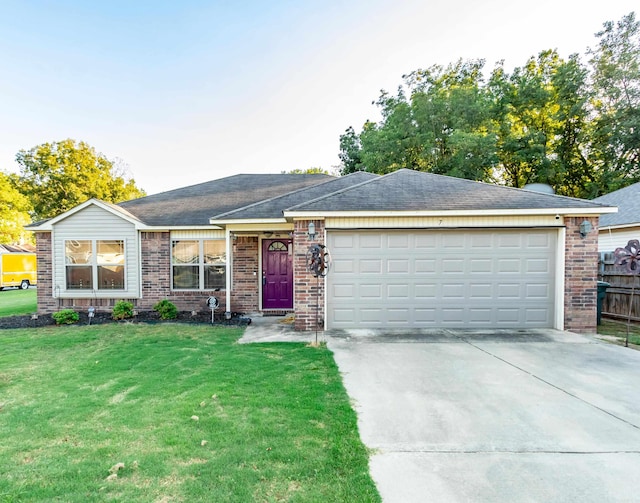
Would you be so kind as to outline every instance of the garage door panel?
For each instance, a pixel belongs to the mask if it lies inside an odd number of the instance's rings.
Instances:
[[[359,244],[360,248],[367,249],[382,249],[382,242],[383,238],[382,235],[370,234],[364,234],[360,235]]]
[[[469,319],[470,323],[477,324],[491,324],[494,320],[493,311],[489,308],[470,308],[469,311]]]
[[[540,259],[526,259],[526,273],[529,274],[544,273],[546,274],[550,272],[550,267],[549,260],[544,258]]]
[[[351,231],[328,231],[328,244],[334,264],[327,278],[327,322],[329,328],[367,327],[430,327],[445,326],[454,328],[475,327],[552,327],[554,318],[554,278],[557,231],[538,230],[422,231],[354,231],[352,240],[340,239]]]
[[[493,262],[490,258],[474,259],[473,258],[468,261],[469,265],[469,272],[472,274],[484,273],[493,274]]]
[[[361,284],[359,290],[360,297],[364,299],[369,299],[382,300],[383,296],[382,292],[383,286],[379,284]]]
[[[349,299],[354,297],[355,291],[355,285],[351,284],[334,284],[331,289],[332,295],[337,298],[344,298]]]
[[[410,247],[410,236],[407,234],[391,234],[387,236],[387,244],[390,249],[397,249],[408,250]]]
[[[507,300],[520,299],[522,296],[521,289],[521,285],[517,283],[502,283],[498,285],[497,300]]]
[[[331,265],[332,271],[336,274],[346,274],[350,273],[352,274],[356,272],[356,259],[343,258],[333,260]]]
[[[416,258],[414,262],[414,270],[416,274],[435,274],[437,270],[437,260],[433,259]]]
[[[387,287],[387,297],[390,301],[399,300],[405,301],[409,299],[410,285],[406,284],[388,284]]]
[[[421,301],[435,298],[437,294],[437,285],[433,284],[428,284],[415,284],[414,289],[414,296],[417,301]]]
[[[546,284],[526,284],[526,297],[529,299],[548,299],[550,296],[549,285],[545,283]]]
[[[441,269],[442,273],[449,274],[465,274],[465,260],[461,258],[446,258],[442,260],[441,265]]]
[[[410,263],[408,259],[390,259],[387,261],[387,265],[386,269],[389,274],[408,274],[410,271],[409,263]]]
[[[486,283],[473,283],[469,285],[469,300],[484,299],[489,299],[493,298],[494,294],[494,289],[492,284]]]
[[[383,270],[382,268],[383,262],[381,259],[362,259],[359,263],[359,273],[364,274],[381,274]]]

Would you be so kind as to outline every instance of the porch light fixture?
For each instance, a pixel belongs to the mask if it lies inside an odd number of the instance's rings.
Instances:
[[[589,233],[592,229],[592,225],[590,221],[586,220],[585,220],[580,224],[579,229],[579,231],[582,238],[585,238]]]
[[[308,226],[308,236],[310,240],[314,240],[316,236],[316,231],[314,222],[310,222]]]

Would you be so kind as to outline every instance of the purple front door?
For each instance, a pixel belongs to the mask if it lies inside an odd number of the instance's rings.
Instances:
[[[263,267],[262,276],[263,289],[262,290],[262,309],[289,309],[293,308],[293,257],[291,251],[292,243],[290,239],[276,239],[274,240],[263,240],[262,251],[262,263]]]

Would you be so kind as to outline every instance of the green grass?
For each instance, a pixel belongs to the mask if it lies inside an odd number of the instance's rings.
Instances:
[[[176,324],[156,325],[116,324],[0,331],[0,502],[56,501],[73,502],[113,501],[160,502],[365,502],[381,500],[368,473],[368,453],[359,439],[356,420],[331,353],[325,348],[314,348],[299,344],[237,345],[242,329]],[[106,480],[116,463],[124,463],[115,480]]]
[[[37,311],[37,302],[36,298],[37,292],[35,288],[30,288],[26,290],[14,289],[0,291],[0,317],[15,315],[22,315],[34,313]]]
[[[620,320],[614,320],[602,318],[601,325],[598,326],[597,333],[601,335],[606,335],[618,339],[618,342],[624,343],[627,332],[627,322]],[[629,343],[636,345],[640,345],[640,325],[632,322],[629,328]]]

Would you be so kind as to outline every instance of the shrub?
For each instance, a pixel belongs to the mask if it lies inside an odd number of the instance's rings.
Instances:
[[[170,301],[165,299],[160,301],[153,306],[153,310],[159,313],[161,320],[169,320],[176,319],[178,315],[178,311],[176,306]]]
[[[129,318],[132,318],[134,314],[133,309],[133,303],[121,300],[116,302],[114,306],[112,314],[112,318],[116,320],[121,320]]]
[[[76,323],[79,321],[79,314],[75,310],[71,309],[64,309],[52,314],[52,316],[55,321],[57,325],[68,325]]]

